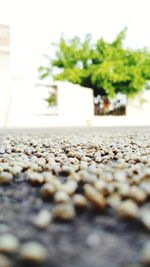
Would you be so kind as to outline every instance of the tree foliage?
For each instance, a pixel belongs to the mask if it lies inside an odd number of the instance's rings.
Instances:
[[[85,87],[89,87],[94,89],[94,94],[96,95],[100,94],[112,97],[118,92],[131,96],[143,90],[144,85],[146,87],[150,78],[150,55],[147,49],[134,50],[122,47],[126,32],[126,29],[125,29],[119,33],[113,42],[107,42],[102,38],[98,39],[95,43],[92,43],[92,39],[90,35],[87,35],[82,42],[77,36],[67,41],[63,38],[61,38],[56,46],[55,58],[49,58],[49,62],[48,66],[41,66],[39,69],[40,77],[44,78],[52,74],[53,80],[68,81],[79,84]]]

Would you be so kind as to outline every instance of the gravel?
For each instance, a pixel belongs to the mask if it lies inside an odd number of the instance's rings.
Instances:
[[[74,128],[70,129],[18,130],[0,131],[0,138],[0,258],[0,266],[39,266],[46,267],[50,266],[57,267],[111,267],[146,266],[150,266],[149,257],[149,245],[150,204],[150,128],[145,128]]]

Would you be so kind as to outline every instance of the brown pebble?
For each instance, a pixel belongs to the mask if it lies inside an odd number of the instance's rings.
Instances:
[[[72,199],[73,200],[73,204],[77,207],[79,208],[83,208],[87,207],[88,203],[86,198],[82,195],[80,194],[75,194]]]
[[[117,212],[120,217],[126,218],[137,219],[139,215],[139,211],[138,207],[135,202],[134,202],[131,200],[126,200],[122,202],[121,201],[120,205],[117,206]]]
[[[47,257],[47,251],[45,247],[41,244],[37,242],[33,241],[29,241],[31,242],[28,242],[22,245],[20,251],[20,256],[23,261],[26,261],[38,263],[45,261]]]
[[[52,197],[56,191],[56,186],[54,184],[50,183],[45,183],[41,188],[41,196],[46,199],[48,199]]]
[[[70,198],[69,197],[67,193],[63,191],[57,191],[54,195],[54,201],[57,203],[63,203],[68,202]]]
[[[54,218],[60,220],[64,221],[67,220],[72,220],[75,216],[76,215],[74,207],[71,203],[68,203],[64,204],[60,204],[58,205],[54,208],[52,213]]]
[[[13,175],[11,173],[4,171],[0,173],[0,184],[7,184],[11,183],[13,179]]]
[[[98,208],[105,208],[106,204],[106,202],[104,196],[95,189],[91,185],[87,184],[84,187],[84,193],[86,197],[93,205],[94,206]]]
[[[13,266],[11,260],[9,258],[2,254],[0,254],[0,267],[12,267]]]

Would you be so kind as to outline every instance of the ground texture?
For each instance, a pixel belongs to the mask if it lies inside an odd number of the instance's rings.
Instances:
[[[8,131],[0,131],[0,238],[7,233],[14,235],[19,240],[19,247],[15,253],[4,253],[0,240],[0,253],[11,260],[5,265],[0,260],[0,267],[14,266],[73,267],[136,267],[143,266],[141,259],[141,250],[144,244],[149,241],[150,237],[149,233],[150,227],[149,217],[150,207],[150,128],[131,128],[113,129],[89,128],[87,129],[59,129]],[[53,210],[62,200],[52,198],[44,199],[41,195],[41,188],[49,174],[48,183],[50,179],[59,180],[60,184],[65,185],[69,179],[76,181],[77,185],[65,203],[72,203],[75,213],[69,220],[65,221],[58,217],[53,216]],[[41,263],[30,261],[26,262],[21,255],[21,246],[29,241],[34,241],[43,245],[49,255]],[[52,221],[42,229],[35,224],[37,214],[43,209],[49,211],[52,215]],[[81,208],[72,201],[75,194],[85,197],[88,204]],[[88,185],[96,190],[91,194],[84,189]],[[122,204],[128,200],[129,212]],[[45,178],[40,179],[40,175],[36,180],[36,172]],[[99,202],[100,194],[104,198]],[[66,190],[64,186],[60,191]],[[95,200],[94,193],[97,197]],[[104,181],[99,183],[96,181]]]

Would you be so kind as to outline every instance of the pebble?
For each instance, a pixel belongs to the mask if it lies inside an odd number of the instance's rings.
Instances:
[[[0,267],[12,267],[13,266],[12,262],[9,258],[2,254],[0,254]]]
[[[141,252],[141,261],[144,265],[148,267],[149,265],[150,267],[150,241],[148,241],[143,247],[142,251]]]
[[[74,206],[70,203],[66,203],[64,204],[59,204],[53,209],[52,213],[54,218],[60,220],[64,221],[71,220],[75,217],[76,213],[75,212]]]
[[[117,212],[120,217],[126,218],[137,219],[139,215],[139,210],[137,204],[131,200],[126,200],[122,202],[119,203],[121,204],[117,206]]]
[[[146,208],[142,208],[144,209],[141,209],[140,214],[140,219],[141,221],[149,231],[150,229],[150,209]]]
[[[77,182],[73,180],[69,180],[64,184],[62,184],[60,188],[61,188],[61,190],[65,191],[68,195],[72,195],[76,190],[77,188]]]
[[[84,193],[86,197],[93,205],[94,206],[98,208],[105,208],[106,204],[106,202],[104,196],[95,189],[95,188],[88,184],[87,183],[84,187]]]
[[[16,253],[17,249],[18,251],[19,246],[19,242],[16,236],[15,236],[11,234],[3,234],[1,235],[0,236],[0,253]]]
[[[27,176],[29,181],[34,185],[35,183],[35,185],[38,184],[43,184],[44,180],[44,177],[42,176],[43,175],[37,172],[28,172],[28,175]]]
[[[11,173],[4,171],[0,173],[0,184],[7,184],[11,183],[13,179],[13,175]]]
[[[111,195],[107,198],[107,204],[112,207],[112,208],[116,210],[120,205],[121,201],[120,195],[116,193],[115,193]]]
[[[37,228],[42,229],[46,229],[51,222],[52,220],[52,216],[50,212],[51,211],[45,210],[47,209],[42,209],[37,215],[34,220],[34,224]]]
[[[39,263],[44,262],[47,258],[47,251],[45,247],[41,244],[37,242],[33,241],[30,241],[26,243],[21,246],[20,251],[20,256],[23,261],[31,262],[35,263]]]
[[[57,203],[63,203],[68,202],[70,198],[69,197],[67,193],[63,191],[57,191],[54,195],[54,201]]]
[[[73,200],[73,204],[78,208],[83,208],[87,207],[88,203],[87,200],[83,195],[79,194],[75,194],[72,199]]]
[[[48,199],[52,197],[56,191],[56,186],[54,184],[50,183],[45,183],[41,188],[41,196],[46,199]]]
[[[107,196],[111,194],[112,192],[113,194],[114,188],[113,184],[108,183],[102,180],[99,180],[95,182],[94,186],[96,189],[97,190],[105,196]]]
[[[42,173],[44,180],[45,183],[51,182],[54,178],[54,175],[50,172],[44,172]]]
[[[102,161],[102,157],[100,156],[96,156],[95,158],[95,162],[100,163]]]
[[[130,189],[129,197],[130,197],[135,200],[135,201],[139,203],[143,203],[146,199],[147,197],[147,193],[141,189],[136,186],[132,186]]]

